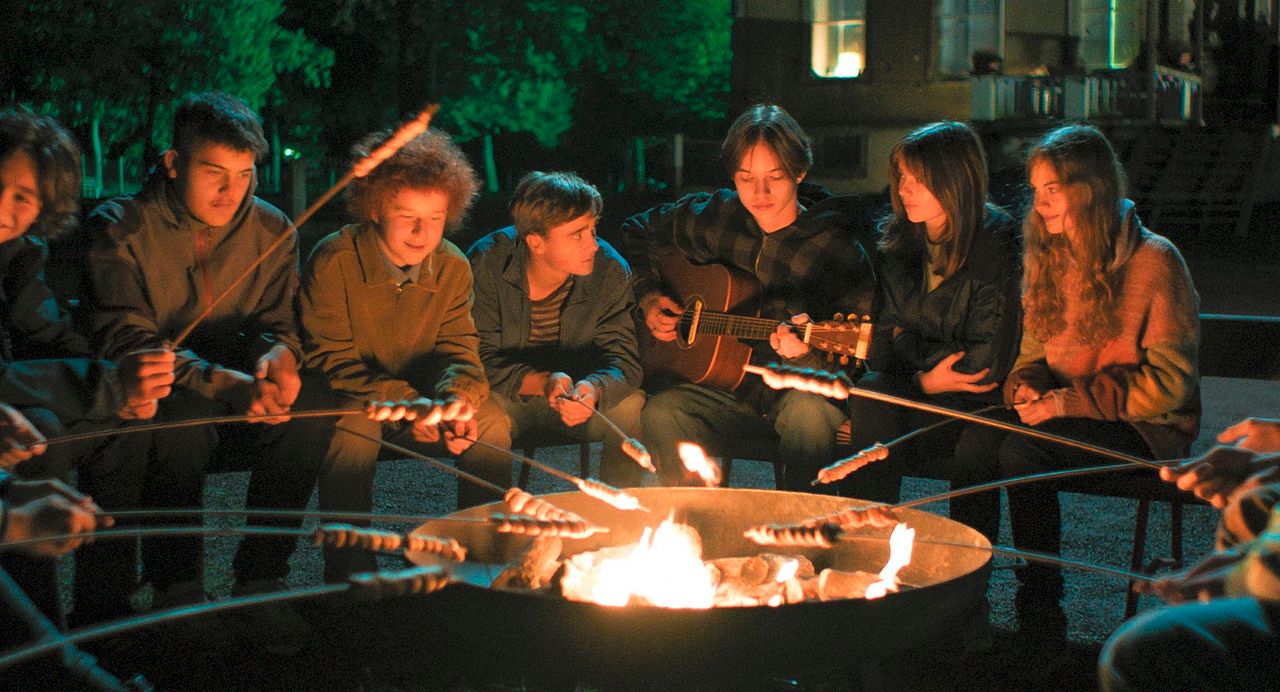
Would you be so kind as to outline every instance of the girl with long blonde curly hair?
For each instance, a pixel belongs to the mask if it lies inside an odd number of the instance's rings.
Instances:
[[[1133,203],[1124,198],[1124,173],[1113,149],[1103,134],[1089,125],[1067,125],[1047,133],[1031,150],[1026,167],[1035,201],[1024,222],[1024,334],[1018,358],[1003,390],[1022,423],[1064,436],[1146,458],[1165,459],[1185,456],[1198,432],[1200,416],[1198,377],[1198,297],[1182,257],[1172,243],[1142,226]],[[1019,573],[1021,583],[1016,602],[1020,624],[1030,637],[1064,638],[1066,624],[1060,602],[1064,588],[1060,569],[1033,564]],[[1020,548],[1056,554],[1060,546],[1060,513],[1055,489],[1032,484],[1008,490],[1014,542]],[[1007,477],[1105,463],[1106,459],[1019,435],[1007,435],[998,447],[999,473]]]

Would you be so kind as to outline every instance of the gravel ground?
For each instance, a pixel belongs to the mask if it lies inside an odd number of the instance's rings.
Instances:
[[[507,670],[470,658],[470,665],[439,653],[449,645],[435,640],[420,611],[389,606],[352,612],[324,605],[301,608],[322,633],[322,639],[295,657],[270,657],[238,645],[211,652],[181,640],[192,635],[185,631],[142,634],[95,651],[116,671],[142,672],[162,689],[273,689],[290,688],[391,690],[400,689],[596,689],[586,684]],[[900,661],[902,689],[1093,689],[1095,660],[1101,644],[1122,620],[1125,584],[1117,579],[1069,571],[1066,607],[1070,620],[1070,647],[1059,655],[1028,655],[1017,638],[1012,602],[1015,577],[1010,569],[996,569],[989,590],[994,636],[991,649],[961,658],[942,656],[933,651]],[[1128,566],[1135,501],[1064,494],[1064,555],[1077,560],[1119,567]],[[377,479],[377,512],[434,515],[446,513],[454,504],[453,483],[417,461],[397,460],[380,463]],[[1246,414],[1280,410],[1280,392],[1263,383],[1206,379],[1206,430],[1216,430]],[[837,669],[781,680],[736,681],[724,689],[879,689],[885,682],[863,683],[856,669]],[[229,594],[234,539],[214,538],[207,541],[208,590],[218,596]],[[1210,550],[1216,514],[1207,507],[1191,506],[1185,515],[1187,557],[1192,559]],[[234,508],[242,502],[247,474],[211,476],[206,495],[209,506]],[[297,587],[320,583],[320,550],[304,545],[295,555],[290,582]],[[763,463],[737,460],[729,482],[735,487],[773,487],[772,468]],[[1161,504],[1153,515],[1147,555],[1168,555],[1168,510]],[[540,449],[538,457],[567,471],[576,472],[576,447]],[[946,489],[940,482],[910,479],[904,489],[904,497],[918,497]],[[568,490],[567,484],[535,472],[529,489],[536,493]],[[1142,609],[1158,606],[1152,599],[1143,598]],[[1006,520],[1002,542],[1009,543]]]
[[[155,631],[118,639],[92,649],[114,673],[141,672],[161,689],[482,689],[486,690],[593,689],[570,674],[564,680],[494,671],[486,661],[461,662],[447,655],[448,643],[431,640],[429,611],[385,606],[353,611],[327,604],[301,608],[321,633],[321,638],[296,657],[270,657],[237,644],[216,646],[185,629]],[[1067,594],[1070,646],[1062,655],[1030,656],[1018,643],[1012,603],[1015,578],[1010,569],[996,569],[990,584],[991,620],[995,630],[992,649],[962,658],[946,658],[931,652],[901,662],[906,671],[903,689],[1093,689],[1097,650],[1122,619],[1125,584],[1113,578],[1068,571]],[[1280,304],[1274,301],[1274,242],[1239,253],[1223,250],[1210,240],[1197,243],[1203,249],[1186,255],[1203,298],[1202,312],[1279,314]],[[1134,501],[1063,494],[1065,557],[1127,569],[1136,505]],[[447,513],[454,505],[453,483],[417,461],[383,461],[377,477],[376,512],[433,515]],[[1247,415],[1275,416],[1280,409],[1280,388],[1275,383],[1206,379],[1203,384],[1205,415],[1197,450],[1207,449],[1215,432]],[[874,689],[850,670],[838,670],[794,678],[734,683],[732,689]],[[229,594],[234,538],[212,538],[207,541],[207,588],[213,595]],[[1189,506],[1185,513],[1185,552],[1191,561],[1209,551],[1217,513],[1204,506]],[[221,474],[210,478],[205,499],[210,507],[242,507],[247,474]],[[320,550],[305,545],[296,552],[290,581],[295,587],[320,583]],[[773,470],[764,463],[737,461],[729,484],[735,487],[773,487]],[[1148,559],[1168,554],[1169,516],[1166,505],[1154,509],[1147,548]],[[540,449],[539,458],[576,474],[576,447]],[[912,479],[904,486],[904,499],[943,490],[939,482]],[[535,473],[529,489],[537,493],[570,489],[566,484]],[[0,677],[0,688],[19,688],[16,679]],[[1224,253],[1237,269],[1224,273]],[[1142,610],[1159,606],[1150,598],[1142,599]],[[1009,544],[1006,520],[1001,542]]]

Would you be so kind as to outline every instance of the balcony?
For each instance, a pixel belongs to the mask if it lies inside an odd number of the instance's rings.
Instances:
[[[1196,75],[1157,65],[1153,74],[1135,70],[1099,72],[1091,75],[1068,76],[986,75],[971,78],[971,119],[977,121],[1048,118],[1053,119],[1150,121],[1168,123],[1203,124],[1201,79]]]

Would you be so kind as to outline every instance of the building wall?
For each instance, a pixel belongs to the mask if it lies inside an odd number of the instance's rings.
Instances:
[[[815,140],[816,156],[814,178],[840,192],[876,192],[887,186],[887,155],[892,146],[904,134],[919,124],[944,119],[966,120],[970,113],[968,80],[932,80],[932,0],[867,0],[867,16],[877,18],[867,26],[868,65],[857,79],[821,79],[810,70],[811,28],[805,1],[739,0],[735,6],[733,81],[735,111],[761,101],[777,103],[793,114]],[[857,140],[859,146],[838,146]]]

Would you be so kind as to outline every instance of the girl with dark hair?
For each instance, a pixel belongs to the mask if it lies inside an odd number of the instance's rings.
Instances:
[[[117,362],[89,359],[90,347],[61,310],[44,277],[49,252],[45,240],[75,227],[80,203],[80,149],[72,137],[53,119],[20,110],[0,110],[0,402],[11,405],[0,419],[0,476],[13,469],[21,477],[66,479],[75,468],[81,488],[109,502],[128,492],[121,481],[140,469],[103,460],[105,450],[127,444],[124,437],[104,443],[93,441],[62,445],[45,452],[43,435],[83,432],[119,425],[121,420],[153,417],[158,399],[167,395],[173,380],[173,353],[162,351],[140,351],[121,356]],[[5,552],[0,561],[48,616],[60,622],[62,618],[55,564],[50,560]],[[93,582],[100,601],[125,600],[133,587],[133,578],[103,568],[78,554],[77,600],[82,602],[86,583]],[[96,520],[82,510],[98,508],[92,502],[80,503],[74,531],[92,531]],[[50,507],[49,524],[74,518],[72,513]],[[22,635],[22,627],[10,632],[0,632],[1,643]],[[81,554],[96,555],[94,546],[86,546]]]
[[[813,161],[809,138],[790,115],[777,105],[761,104],[749,108],[732,123],[721,149],[725,169],[733,181],[733,189],[693,194],[630,218],[623,224],[624,241],[634,272],[634,288],[644,326],[655,340],[674,341],[680,308],[658,269],[664,257],[675,253],[695,264],[720,263],[755,279],[760,285],[761,315],[779,322],[767,345],[756,349],[753,358],[762,363],[782,359],[791,364],[816,367],[822,362],[785,322],[830,319],[835,312],[861,316],[869,312],[874,292],[874,274],[866,248],[860,242],[862,207],[859,201],[832,197],[819,187],[803,184]],[[835,459],[835,432],[844,415],[838,406],[817,395],[795,391],[774,395],[756,378],[749,378],[733,392],[685,382],[666,387],[651,397],[642,413],[642,431],[664,484],[692,483],[676,456],[676,442],[691,441],[710,447],[710,454],[761,456],[763,450],[777,448],[777,462],[785,462],[784,488],[806,491],[817,469]]]
[[[969,411],[1000,402],[997,387],[1011,367],[1018,343],[1018,309],[1019,242],[1014,220],[987,200],[987,162],[980,140],[966,124],[941,121],[910,132],[891,150],[889,171],[892,211],[880,224],[880,306],[876,313],[869,373],[860,381],[860,387]],[[841,495],[890,503],[898,501],[901,477],[915,467],[935,466],[921,475],[951,477],[957,485],[969,485],[970,470],[960,466],[940,471],[935,465],[972,439],[964,426],[951,425],[919,438],[884,459],[854,472],[841,482]],[[850,398],[851,444],[858,451],[937,421],[937,416],[864,398]],[[998,494],[989,493],[953,500],[952,515],[995,539],[999,520]]]
[[[1185,457],[1198,431],[1201,411],[1198,381],[1198,298],[1184,261],[1173,243],[1143,227],[1124,191],[1124,171],[1107,139],[1093,126],[1071,125],[1052,130],[1032,150],[1026,164],[1035,201],[1024,222],[1024,332],[1019,357],[1004,387],[1004,397],[1023,423],[1049,432],[1142,457],[1162,459]],[[1061,605],[1063,582],[1060,568],[1034,563],[1020,571],[1016,603],[1021,629],[1033,638],[1054,642],[1064,639],[1066,624]],[[1060,550],[1060,512],[1055,488],[1032,484],[1008,490],[1013,539],[1018,548],[1054,554]],[[1106,463],[1105,459],[1020,435],[1006,435],[998,447],[996,474],[1013,476]]]

